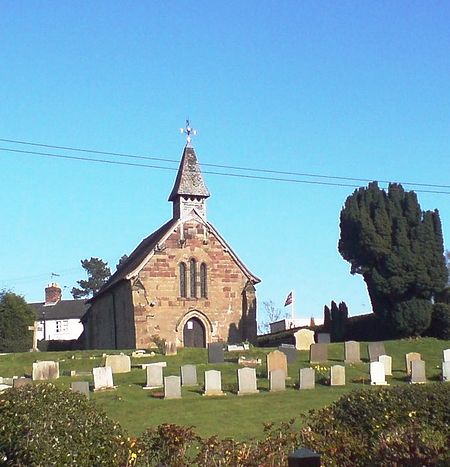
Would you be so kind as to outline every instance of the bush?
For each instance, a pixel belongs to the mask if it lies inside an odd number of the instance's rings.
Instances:
[[[301,431],[301,444],[322,453],[324,464],[332,466],[403,465],[407,466],[420,465],[443,465],[450,460],[447,446],[450,441],[450,385],[442,384],[432,384],[424,386],[412,385],[356,391],[344,396],[329,407],[316,411],[311,411],[306,418],[306,425]],[[384,459],[391,459],[391,463],[383,463]],[[427,443],[433,438],[433,444]]]
[[[121,428],[114,422],[109,419],[81,394],[73,393],[69,390],[58,388],[52,384],[41,383],[8,390],[0,394],[0,463],[3,458],[4,465],[15,466],[119,466],[126,465],[129,453],[127,439]]]
[[[423,334],[430,326],[433,307],[429,300],[421,299],[411,299],[411,300],[400,302],[394,308],[388,315],[387,319],[390,327],[395,331],[398,336],[402,337],[419,336]]]
[[[430,336],[439,338],[440,339],[450,339],[450,305],[442,303],[437,303],[433,305],[433,310],[431,324],[428,333]]]

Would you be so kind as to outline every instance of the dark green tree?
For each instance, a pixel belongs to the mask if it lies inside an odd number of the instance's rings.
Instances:
[[[390,184],[387,192],[379,188],[375,181],[365,187],[357,189],[346,201],[340,216],[340,224],[341,234],[338,247],[341,254],[351,265],[351,274],[362,274],[366,283],[374,312],[391,325],[394,333],[405,336],[422,334],[430,324],[432,308],[428,305],[433,297],[444,288],[447,281],[447,271],[444,258],[442,230],[438,210],[422,212],[415,193],[405,191],[400,184]]]
[[[27,304],[24,298],[9,291],[2,291],[0,294],[0,352],[22,352],[29,351],[32,346],[32,331],[28,331],[28,326],[32,326],[36,318],[33,308]]]
[[[128,258],[128,256],[129,255],[126,254],[122,255],[118,262],[116,266],[116,270],[120,268],[125,262]]]
[[[93,296],[111,276],[111,272],[108,264],[99,258],[90,257],[92,258],[90,260],[86,259],[81,261],[81,265],[86,272],[88,279],[77,281],[78,287],[73,287],[71,291],[72,296],[76,299]]]

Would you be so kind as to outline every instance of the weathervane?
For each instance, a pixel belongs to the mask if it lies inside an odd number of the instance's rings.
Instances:
[[[186,141],[187,139],[187,144],[190,145],[191,141],[191,135],[194,136],[197,134],[197,131],[190,126],[190,124],[189,119],[186,119],[186,128],[180,128],[180,132],[183,133],[185,133],[187,136]]]

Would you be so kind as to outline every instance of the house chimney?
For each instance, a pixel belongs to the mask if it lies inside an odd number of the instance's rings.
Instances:
[[[50,283],[45,289],[45,305],[51,305],[55,304],[61,300],[62,295],[62,291],[60,286],[56,283]]]

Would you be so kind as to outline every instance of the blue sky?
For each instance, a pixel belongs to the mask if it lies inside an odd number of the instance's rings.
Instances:
[[[79,2],[35,1],[22,2],[3,0],[0,5],[0,138],[180,160],[185,139],[178,132],[188,115],[199,134],[193,142],[201,163],[376,180],[388,180],[449,186],[450,112],[450,5],[445,2],[267,1]],[[2,204],[0,231],[0,288],[9,288],[32,301],[42,301],[44,287],[56,272],[67,299],[77,279],[85,278],[79,260],[98,255],[113,267],[124,253],[130,253],[140,241],[172,216],[168,201],[177,163],[145,161],[139,163],[164,166],[166,170],[40,157],[6,150],[26,150],[78,156],[84,154],[33,147],[0,141],[0,193]],[[363,278],[349,275],[349,266],[337,253],[340,209],[354,188],[260,180],[204,174],[209,191],[208,217],[252,271],[263,280],[257,289],[259,302],[271,300],[281,308],[288,291],[295,289],[297,317],[321,316],[324,303],[345,300],[352,315],[371,311]],[[450,248],[450,188],[434,188],[447,194],[418,193],[422,209],[440,209],[446,244]],[[294,176],[296,180],[334,182],[339,180]],[[102,156],[106,159],[133,162],[137,160]],[[360,186],[364,182],[345,181],[347,185]],[[429,188],[405,185],[406,189]]]

